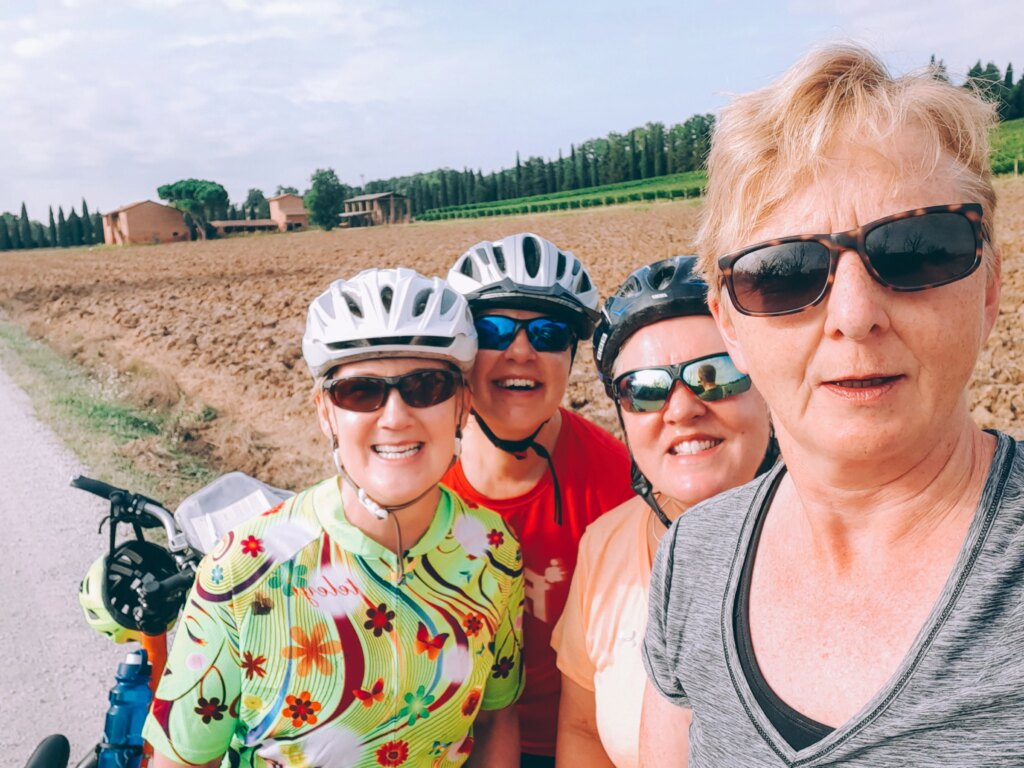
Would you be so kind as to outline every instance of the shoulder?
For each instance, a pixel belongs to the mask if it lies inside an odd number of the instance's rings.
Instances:
[[[608,431],[578,413],[565,408],[561,408],[562,422],[562,429],[566,431],[566,435],[571,435],[576,439],[582,441],[582,448],[594,453],[601,452],[607,452],[628,462],[628,453],[624,444]]]
[[[442,485],[442,491],[448,495],[453,511],[451,534],[470,557],[479,557],[487,555],[505,569],[512,570],[516,576],[521,570],[522,560],[519,541],[513,530],[501,515],[487,508],[466,500],[453,490]]]
[[[587,569],[596,566],[605,567],[628,558],[639,547],[639,539],[644,533],[644,527],[649,509],[640,497],[635,496],[597,518],[588,525],[579,543],[577,567]]]
[[[311,543],[319,539],[322,529],[315,515],[314,497],[329,492],[325,481],[232,528],[205,558],[199,577],[211,593],[233,591],[241,584],[254,586],[271,573],[277,566],[294,558]]]

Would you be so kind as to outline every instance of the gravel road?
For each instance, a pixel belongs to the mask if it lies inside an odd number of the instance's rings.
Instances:
[[[105,502],[68,486],[71,475],[86,471],[48,428],[36,421],[28,397],[0,369],[0,520],[6,565],[0,571],[0,755],[2,764],[20,768],[41,738],[53,732],[64,732],[72,744],[72,765],[101,738],[109,689],[113,684],[116,665],[129,647],[112,644],[87,626],[77,601],[77,587],[91,562],[102,553],[107,538],[96,534],[97,526],[106,509]]]

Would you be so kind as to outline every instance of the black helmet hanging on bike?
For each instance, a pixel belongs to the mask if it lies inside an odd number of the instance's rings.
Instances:
[[[157,635],[173,627],[181,604],[181,600],[169,600],[153,605],[145,605],[141,599],[141,591],[145,584],[166,579],[177,574],[179,570],[172,555],[164,548],[154,543],[142,540],[129,540],[119,545],[110,556],[104,555],[94,561],[80,585],[79,600],[89,625],[118,643],[140,640],[143,634]]]

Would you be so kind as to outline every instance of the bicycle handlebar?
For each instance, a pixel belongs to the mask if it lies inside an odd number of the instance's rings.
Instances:
[[[102,481],[90,478],[82,475],[72,477],[70,482],[71,486],[88,492],[107,500],[111,500],[115,494],[131,495],[127,491],[117,488]]]
[[[165,579],[144,584],[142,588],[147,600],[155,599],[159,600],[189,588],[194,581],[195,573],[187,568],[180,572]]]

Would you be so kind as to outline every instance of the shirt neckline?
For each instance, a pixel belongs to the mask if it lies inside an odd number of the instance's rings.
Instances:
[[[362,557],[373,558],[396,564],[398,558],[396,553],[371,538],[347,519],[338,485],[338,476],[325,481],[314,489],[311,500],[317,519],[330,536],[345,550]],[[454,506],[452,492],[440,485],[441,497],[430,524],[418,541],[404,553],[408,559],[437,548],[451,528],[454,516]]]
[[[720,625],[726,665],[734,690],[753,726],[772,751],[792,768],[798,768],[831,754],[877,718],[902,691],[929,650],[934,639],[952,611],[976,562],[983,544],[993,524],[1014,459],[1016,448],[1015,442],[1000,432],[991,431],[998,441],[977,508],[953,566],[935,603],[893,675],[857,713],[818,742],[799,751],[794,750],[778,732],[758,705],[740,664],[733,619],[742,571],[748,557],[752,558],[757,552],[747,552],[751,539],[787,471],[783,462],[764,476],[749,506],[731,563],[730,572],[720,612]]]

